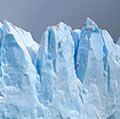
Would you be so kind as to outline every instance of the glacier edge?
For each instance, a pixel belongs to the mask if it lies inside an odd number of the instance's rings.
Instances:
[[[88,17],[82,29],[78,29],[74,30],[69,26],[62,22],[61,22],[55,26],[49,26],[43,35],[41,39],[39,44],[33,40],[31,34],[5,20],[2,25],[0,22],[0,119],[120,119],[120,91],[119,87],[120,81],[120,48],[119,43],[117,44],[114,43],[112,38],[109,33],[105,30],[100,29],[98,25]]]

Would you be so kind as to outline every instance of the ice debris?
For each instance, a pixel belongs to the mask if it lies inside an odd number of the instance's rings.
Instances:
[[[4,21],[2,25],[0,22],[0,119],[120,119],[120,90],[119,86],[120,82],[120,46],[114,43],[109,33],[105,30],[100,29],[96,24],[96,23],[89,18],[88,17],[82,29],[71,30],[73,29],[65,24],[61,22],[55,26],[49,26],[43,35],[40,41],[40,44],[36,43],[32,38],[31,34],[13,25],[7,21]]]

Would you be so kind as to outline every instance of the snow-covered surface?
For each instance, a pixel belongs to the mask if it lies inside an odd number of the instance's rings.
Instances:
[[[72,30],[72,28],[65,24],[61,22],[55,26],[49,26],[43,35],[40,41],[40,45],[35,42],[32,38],[31,34],[13,25],[7,21],[4,21],[2,25],[0,22],[0,119],[120,119],[120,90],[119,86],[120,82],[120,46],[114,43],[111,37],[107,31],[101,29],[88,17],[81,31],[80,29]]]

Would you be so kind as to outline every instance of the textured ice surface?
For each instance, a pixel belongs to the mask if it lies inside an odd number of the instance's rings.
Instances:
[[[55,26],[49,26],[43,35],[40,41],[40,45],[35,42],[32,38],[31,34],[17,27],[6,21],[4,21],[2,25],[0,22],[0,119],[120,119],[120,90],[119,86],[120,82],[120,46],[114,43],[113,40],[107,31],[99,28],[91,19],[87,18],[86,22],[81,30],[80,29],[72,30],[72,28],[61,22]]]

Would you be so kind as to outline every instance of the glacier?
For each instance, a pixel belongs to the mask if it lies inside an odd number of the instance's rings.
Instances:
[[[61,22],[54,26],[48,26],[41,39],[38,43],[34,41],[31,34],[5,20],[3,23],[0,23],[0,119],[120,119],[120,90],[119,86],[120,82],[120,39],[116,44],[110,35],[107,31],[100,28],[94,21],[89,18],[88,17],[82,28],[73,30],[71,27],[62,22]]]

